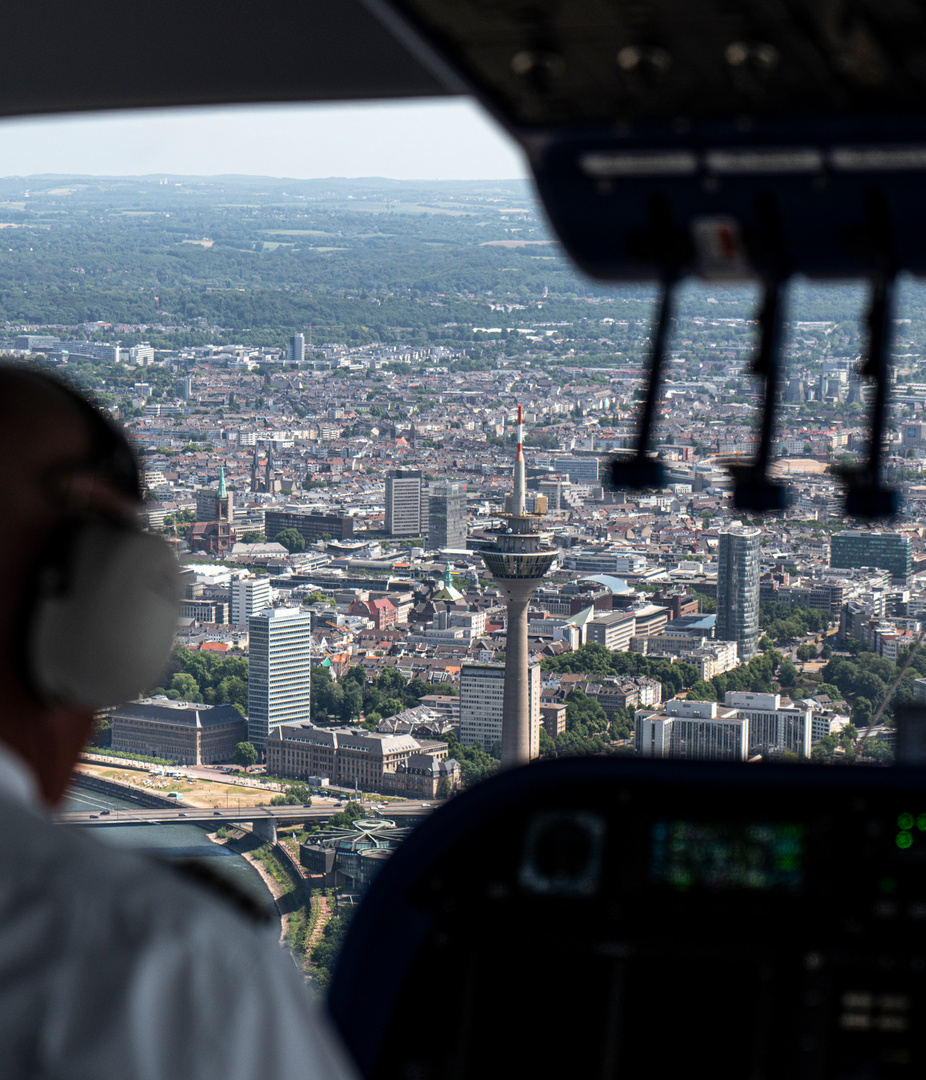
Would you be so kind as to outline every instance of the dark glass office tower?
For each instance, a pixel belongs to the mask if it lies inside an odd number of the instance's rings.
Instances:
[[[751,659],[758,650],[759,604],[760,588],[760,530],[752,528],[735,528],[720,535],[718,558],[716,639],[736,642],[740,661],[745,662]]]
[[[435,550],[448,549],[465,550],[467,537],[466,496],[464,483],[458,481],[441,480],[430,483],[428,493],[428,547]]]

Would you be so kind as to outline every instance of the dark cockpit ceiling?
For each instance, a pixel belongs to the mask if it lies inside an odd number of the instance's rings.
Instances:
[[[241,0],[159,0],[147,3],[126,3],[113,0],[37,0],[3,6],[3,64],[0,73],[0,116],[99,109],[257,102],[339,101],[445,95],[450,91],[357,0],[266,0],[258,4]]]

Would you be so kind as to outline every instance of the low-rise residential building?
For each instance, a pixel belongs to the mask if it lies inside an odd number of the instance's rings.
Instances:
[[[638,706],[656,706],[662,702],[662,684],[657,680],[645,677],[630,677],[607,683],[601,684],[596,699],[610,721],[618,710]]]
[[[565,703],[555,702],[545,702],[540,705],[541,721],[548,736],[553,739],[566,730],[566,717],[567,707]]]

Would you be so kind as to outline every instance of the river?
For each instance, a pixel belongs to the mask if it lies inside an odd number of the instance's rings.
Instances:
[[[244,859],[222,845],[215,844],[208,840],[205,830],[191,824],[159,824],[151,825],[95,827],[91,830],[97,839],[121,847],[131,847],[148,855],[165,859],[197,859],[208,860],[213,868],[229,876],[239,887],[248,891],[259,903],[268,905],[272,902],[268,891],[258,872]],[[74,787],[68,792],[61,810],[85,811],[137,809],[137,804],[116,796]]]

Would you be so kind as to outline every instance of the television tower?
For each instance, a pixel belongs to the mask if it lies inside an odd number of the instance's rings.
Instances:
[[[484,563],[506,598],[507,630],[503,709],[501,766],[505,768],[529,762],[532,755],[532,740],[528,672],[528,607],[530,598],[539,583],[549,570],[557,554],[541,534],[541,518],[526,512],[526,484],[523,448],[523,413],[518,405],[518,442],[515,460],[513,494],[508,498],[503,524],[493,532],[494,543],[482,551]]]

